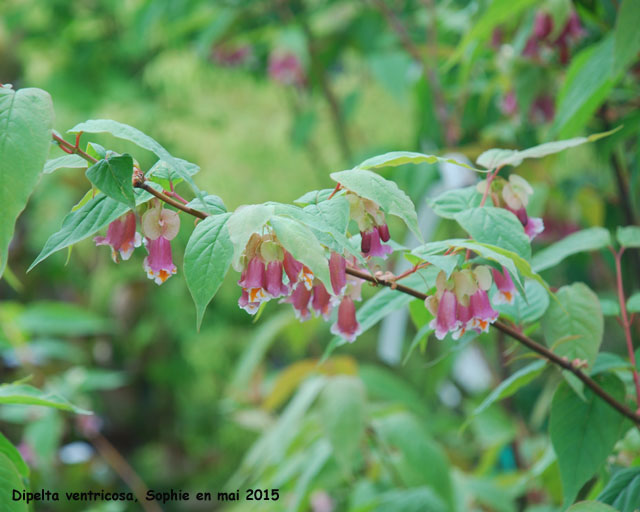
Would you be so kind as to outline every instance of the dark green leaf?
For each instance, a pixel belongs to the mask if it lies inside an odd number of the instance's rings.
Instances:
[[[612,506],[619,512],[635,512],[640,502],[640,467],[630,467],[632,468],[622,469],[616,472],[597,498],[600,501]]]
[[[0,453],[7,457],[15,467],[23,479],[29,479],[29,468],[22,458],[22,457],[16,447],[0,432]],[[1,499],[0,503],[2,503]]]
[[[185,251],[184,262],[184,269],[186,282],[195,303],[197,312],[197,324],[199,329],[206,308],[220,287],[231,263],[233,255],[233,248],[227,227],[227,223],[231,215],[229,212],[223,214],[210,216],[198,223],[190,238]]]
[[[596,473],[609,455],[621,433],[624,417],[589,389],[585,389],[585,402],[565,383],[561,383],[555,393],[551,405],[549,430],[552,444],[557,457],[564,491],[564,505],[572,503],[583,484]],[[605,391],[620,401],[624,401],[624,384],[614,375],[600,375],[595,378]]]
[[[613,63],[613,76],[616,77],[637,59],[638,52],[640,52],[640,11],[636,0],[622,0],[618,10],[614,34]]]
[[[106,195],[117,201],[125,204],[131,208],[135,205],[134,189],[132,184],[133,164],[133,160],[130,155],[124,154],[125,155],[113,156],[99,161],[90,167],[86,172],[87,178],[100,190]]]
[[[28,489],[13,461],[4,453],[0,452],[0,504],[2,504],[3,510],[7,512],[29,512],[29,507],[26,502],[22,500],[18,501],[13,501],[13,490],[15,489],[21,492]]]
[[[0,86],[0,207],[2,211],[0,218],[0,277],[3,273],[7,262],[9,244],[13,235],[16,219],[24,208],[37,182],[46,160],[51,144],[53,117],[53,109],[50,95],[39,89],[30,88],[14,91],[9,88]]]

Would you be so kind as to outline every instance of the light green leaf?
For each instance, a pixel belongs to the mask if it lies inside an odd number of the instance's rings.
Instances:
[[[617,512],[621,509],[615,509],[607,505],[600,502],[594,501],[583,501],[576,503],[567,509],[567,512]]]
[[[16,220],[24,208],[38,180],[48,155],[51,143],[53,119],[53,109],[51,99],[48,93],[40,89],[28,88],[15,91],[6,87],[0,87],[0,207],[2,211],[0,218],[0,277],[7,263],[8,247],[13,234]]]
[[[289,218],[281,216],[273,216],[269,221],[282,245],[293,257],[307,266],[313,272],[314,276],[321,280],[326,287],[330,290],[331,285],[328,262],[323,248],[310,230],[306,226],[299,222]]]
[[[348,225],[350,217],[350,208],[348,200],[343,196],[333,198],[329,201],[324,201],[319,203],[306,206],[303,210],[322,218],[327,225],[333,228],[334,231],[342,235],[346,235]]]
[[[50,174],[59,169],[70,168],[88,168],[88,162],[77,154],[68,154],[53,159],[47,160],[44,166],[43,173],[46,174]]]
[[[16,447],[0,432],[0,453],[7,457],[15,467],[22,478],[27,479],[29,478],[29,468],[22,458],[22,457]],[[1,499],[0,503],[2,503]]]
[[[375,508],[371,509],[367,508],[364,510],[372,510],[372,512],[445,512],[449,509],[433,490],[429,487],[417,487],[419,488],[397,489],[386,491],[379,495],[375,501]]]
[[[50,236],[40,253],[28,270],[32,269],[39,263],[55,252],[70,246],[94,234],[130,210],[128,206],[104,195],[99,193],[79,209],[66,215],[59,231]],[[135,193],[136,197],[136,204],[140,205],[150,200],[154,196],[138,188]]]
[[[616,237],[619,243],[623,247],[640,247],[640,227],[636,226],[627,226],[625,227],[618,227],[616,233]]]
[[[29,512],[29,507],[25,501],[14,501],[12,494],[14,489],[21,491],[28,490],[28,487],[23,480],[13,461],[4,453],[0,452],[0,505],[1,503],[5,512]]]
[[[501,304],[494,306],[501,314],[509,315],[517,324],[532,323],[539,319],[545,312],[549,305],[550,299],[547,291],[539,282],[526,278],[524,287],[525,291],[524,296],[520,294],[516,294],[512,304]]]
[[[573,57],[565,78],[564,83],[558,95],[556,106],[556,114],[552,131],[562,137],[572,136],[581,132],[598,108],[606,99],[615,82],[615,78],[612,74],[613,48],[614,39],[611,35],[596,44],[590,45]]]
[[[82,308],[71,303],[48,301],[30,302],[16,319],[17,325],[23,330],[32,335],[57,336],[86,336],[112,332],[114,328],[113,323],[91,311]]]
[[[393,167],[407,164],[416,164],[425,163],[432,164],[440,162],[454,164],[469,169],[480,172],[486,172],[474,168],[464,163],[455,160],[451,158],[446,158],[414,152],[396,151],[376,156],[368,159],[358,165],[355,169],[363,169],[367,170],[391,166]]]
[[[598,250],[606,247],[610,245],[611,241],[610,233],[606,228],[594,227],[573,233],[563,239],[536,253],[531,260],[532,268],[537,272],[553,267],[569,256],[581,252],[586,252]]]
[[[366,413],[366,402],[364,388],[361,381],[357,377],[343,375],[334,377],[329,379],[319,398],[320,420],[326,436],[333,447],[333,452],[340,465],[347,474],[351,474],[353,467],[354,457],[359,451],[365,429]]]
[[[303,205],[316,204],[328,200],[328,198],[336,191],[333,189],[324,189],[320,190],[315,190],[306,193],[292,202]]]
[[[633,313],[640,312],[640,292],[636,292],[631,296],[627,299],[626,307],[629,313]]]
[[[482,195],[477,190],[476,185],[463,188],[450,190],[445,191],[436,198],[427,201],[429,205],[438,216],[449,219],[454,219],[456,214],[463,211],[480,206]]]
[[[214,215],[221,214],[227,212],[226,205],[225,207],[223,200],[219,196],[207,194],[203,197],[204,201],[197,197],[195,198],[187,204],[188,207],[200,210],[208,211]]]
[[[166,189],[170,189],[170,181],[175,185],[179,183],[183,180],[170,164],[163,160],[158,160],[145,174],[147,178],[160,184]],[[179,158],[175,157],[173,159],[179,162],[190,176],[193,176],[199,172],[200,168],[198,165]]]
[[[25,384],[13,383],[15,384],[6,384],[0,385],[0,404],[9,404],[36,405],[50,407],[62,410],[69,411],[79,414],[93,414],[89,411],[84,410],[73,405],[63,398],[53,393],[48,393],[29,385]]]
[[[193,180],[190,172],[194,170],[188,166],[188,162],[174,157],[162,146],[152,138],[134,127],[112,120],[99,119],[95,120],[91,120],[78,124],[68,131],[70,133],[87,132],[85,133],[109,133],[115,137],[127,140],[143,148],[152,152],[162,160],[181,178],[189,184],[198,197],[203,199],[203,195]]]
[[[521,388],[529,383],[537,377],[544,370],[546,362],[543,360],[538,360],[518,370],[498,385],[483,401],[473,412],[474,415],[478,415],[494,403],[511,396]]]
[[[561,383],[555,393],[551,405],[549,430],[552,444],[557,457],[563,486],[565,506],[573,502],[582,485],[596,473],[609,455],[620,435],[625,418],[589,389],[585,389],[585,402],[565,383]],[[594,377],[604,390],[618,400],[623,401],[625,392],[623,383],[614,375],[606,374]]]
[[[631,467],[626,469],[621,469],[616,472],[597,498],[601,502],[612,506],[616,511],[623,512],[635,512],[640,501],[640,467]]]
[[[560,288],[556,294],[558,301],[553,301],[550,305],[542,319],[542,327],[546,344],[558,355],[562,357],[567,357],[570,361],[576,358],[586,360],[590,368],[595,361],[602,340],[604,325],[604,320],[597,295],[586,285],[580,282]]]
[[[525,233],[522,224],[514,214],[504,208],[488,207],[484,206],[462,211],[455,215],[455,219],[472,238],[478,242],[494,245],[511,251],[528,260],[531,256],[531,249],[529,237]]]
[[[640,10],[638,6],[637,0],[622,0],[617,12],[614,36],[613,61],[613,76],[616,77],[637,59],[637,55],[640,50]]]
[[[227,226],[231,240],[234,245],[234,254],[232,262],[236,270],[241,271],[240,258],[252,234],[257,233],[261,233],[264,226],[269,220],[274,213],[274,207],[269,205],[246,205],[241,207],[234,211],[228,221]]]
[[[230,239],[227,227],[227,223],[232,214],[226,213],[210,216],[198,223],[189,240],[185,251],[184,262],[185,280],[196,305],[197,317],[197,326],[200,327],[206,307],[215,295],[222,283],[233,258],[233,245]]]
[[[134,191],[132,183],[133,165],[133,159],[129,154],[113,156],[99,161],[90,167],[86,172],[87,178],[100,190],[106,195],[117,201],[125,204],[131,208],[135,207],[135,202]]]
[[[601,297],[599,295],[599,299],[603,315],[606,316],[616,316],[620,315],[620,308],[619,304],[617,300]]]
[[[339,183],[345,188],[350,190],[361,196],[377,203],[385,213],[391,214],[400,217],[419,240],[423,240],[417,222],[417,216],[413,202],[394,182],[383,178],[377,174],[367,170],[354,169],[346,171],[335,172],[330,175],[333,180]]]
[[[520,151],[504,149],[490,149],[481,154],[477,159],[477,163],[489,169],[510,165],[514,166],[519,166],[523,160],[530,158],[540,158],[566,150],[589,142],[593,142],[617,132],[621,127],[609,131],[591,135],[587,137],[577,137],[565,140],[555,141],[545,143]]]

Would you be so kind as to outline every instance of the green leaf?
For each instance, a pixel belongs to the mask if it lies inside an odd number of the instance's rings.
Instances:
[[[529,237],[525,233],[522,224],[514,214],[504,208],[488,207],[478,207],[460,212],[453,217],[472,238],[478,242],[494,245],[509,250],[528,260],[531,256],[531,249]]]
[[[195,209],[207,211],[214,215],[222,214],[227,212],[226,205],[225,207],[223,200],[219,196],[215,195],[211,195],[207,194],[209,195],[205,195],[203,199],[197,197],[188,203],[187,206]]]
[[[631,296],[627,299],[626,307],[629,313],[631,313],[640,312],[640,292],[636,292]]]
[[[93,414],[89,411],[84,410],[73,405],[63,398],[53,393],[48,393],[29,385],[25,384],[14,383],[0,385],[0,404],[9,404],[36,405],[50,407],[79,414]]]
[[[273,216],[269,221],[282,245],[293,257],[307,266],[313,272],[314,276],[321,280],[326,287],[330,290],[331,284],[329,272],[328,261],[324,253],[325,251],[313,234],[305,225],[295,220],[281,216]]]
[[[419,487],[418,488],[400,489],[396,489],[384,492],[378,496],[375,502],[376,504],[372,511],[377,512],[445,512],[449,509],[435,493],[430,487]],[[364,510],[371,510],[369,507]]]
[[[417,216],[413,202],[393,181],[387,180],[377,174],[366,170],[354,169],[345,171],[335,172],[330,175],[333,180],[339,183],[345,188],[352,191],[361,196],[377,203],[385,213],[395,215],[402,219],[419,240],[423,240],[417,222]]]
[[[605,504],[595,501],[582,501],[573,505],[567,509],[567,512],[618,512],[619,509],[615,509]]]
[[[319,398],[320,420],[325,433],[333,448],[333,452],[340,465],[348,473],[352,473],[354,457],[359,451],[365,430],[366,408],[365,392],[362,383],[359,378],[343,375],[329,379]]]
[[[465,30],[465,35],[460,42],[446,64],[446,69],[451,68],[455,63],[459,61],[469,46],[473,44],[480,45],[489,38],[494,28],[509,20],[513,20],[526,8],[535,3],[535,0],[493,0],[485,12],[480,16],[475,15],[474,17],[477,21],[470,30]]]
[[[561,240],[540,251],[533,256],[531,263],[534,270],[538,272],[553,267],[569,256],[581,252],[588,252],[598,250],[606,247],[611,244],[611,238],[608,230],[600,227],[594,227],[573,233]]]
[[[376,435],[380,440],[380,450],[397,454],[391,461],[402,482],[408,487],[427,485],[434,489],[441,499],[451,506],[453,500],[450,470],[450,464],[442,448],[431,438],[417,419],[413,416],[405,412],[396,413],[374,420],[373,427]]]
[[[350,217],[350,208],[348,200],[343,196],[339,196],[323,202],[306,206],[303,210],[308,212],[313,215],[320,217],[329,226],[333,228],[332,232],[334,231],[342,235],[346,235],[348,225]]]
[[[494,403],[511,396],[521,388],[529,383],[542,373],[545,367],[546,361],[542,360],[538,360],[518,370],[498,385],[483,401],[473,412],[474,415],[478,415]]]
[[[555,141],[545,143],[520,151],[504,149],[490,149],[481,154],[478,158],[476,162],[488,169],[492,169],[508,165],[519,166],[523,160],[530,158],[540,158],[566,150],[589,142],[593,142],[617,132],[621,127],[609,131],[591,135],[587,137],[577,137],[565,140]]]
[[[617,300],[601,297],[599,295],[599,299],[603,315],[606,316],[616,316],[620,315],[620,308],[619,304]]]
[[[184,262],[185,280],[196,305],[197,317],[197,326],[200,327],[206,307],[215,295],[222,283],[233,258],[233,245],[230,239],[227,227],[227,223],[232,214],[226,213],[211,216],[198,223],[189,240],[185,251]]]
[[[494,306],[501,314],[505,314],[509,316],[518,324],[529,323],[535,322],[544,314],[548,307],[550,301],[548,292],[541,284],[536,281],[526,278],[524,288],[524,296],[520,294],[516,294],[512,304],[501,304]]]
[[[135,202],[134,191],[132,183],[133,165],[133,159],[129,154],[113,156],[99,161],[90,167],[86,172],[87,178],[100,190],[106,195],[117,201],[125,204],[131,208],[135,207]]]
[[[620,512],[635,512],[640,501],[640,467],[630,467],[632,468],[622,469],[616,472],[596,499],[602,502],[610,505]]]
[[[324,189],[320,190],[315,190],[306,193],[292,202],[303,205],[316,204],[328,200],[328,198],[336,191],[333,189]]]
[[[556,106],[556,115],[552,129],[552,133],[558,133],[561,137],[571,136],[581,132],[598,108],[604,102],[613,86],[615,77],[612,76],[612,67],[614,38],[609,36],[597,44],[590,45],[573,57],[565,78],[564,83],[558,95]]]
[[[549,430],[552,444],[557,457],[563,486],[565,506],[573,501],[583,484],[595,474],[608,457],[621,433],[624,417],[589,389],[585,389],[585,402],[565,383],[561,383],[554,395],[551,406]],[[623,401],[625,392],[623,383],[616,376],[606,374],[594,377],[605,391],[618,400]]]
[[[376,156],[368,159],[358,165],[355,169],[362,169],[367,170],[391,166],[393,167],[407,164],[416,164],[425,163],[432,164],[440,162],[454,164],[469,169],[480,172],[484,171],[476,169],[464,163],[455,160],[451,158],[446,158],[414,152],[396,151]]]
[[[631,364],[623,358],[616,354],[605,352],[599,352],[590,374],[592,376],[612,370],[631,370]]]
[[[174,157],[162,146],[152,138],[135,128],[126,124],[111,120],[97,119],[84,122],[77,125],[67,132],[72,133],[84,132],[89,133],[109,133],[114,136],[132,142],[142,148],[152,152],[167,164],[172,171],[189,184],[198,197],[203,199],[203,195],[193,180],[190,172],[194,169],[189,167],[188,162]]]
[[[149,179],[159,184],[169,191],[171,182],[175,185],[183,181],[179,174],[174,170],[170,164],[163,160],[158,160],[145,175]],[[175,161],[179,162],[190,176],[193,176],[199,172],[200,168],[198,165],[179,158],[174,157]]]
[[[0,218],[0,277],[7,263],[8,247],[13,234],[16,219],[25,207],[29,197],[35,187],[48,155],[52,137],[53,109],[50,95],[41,89],[28,88],[15,91],[6,87],[0,87],[0,207],[2,211]]]
[[[567,357],[570,361],[576,358],[586,360],[590,368],[595,361],[602,340],[604,325],[604,320],[597,295],[586,285],[582,283],[575,283],[561,288],[556,293],[558,300],[551,303],[542,320],[542,327],[546,344],[558,355],[562,357]]]
[[[100,193],[79,209],[66,215],[59,231],[50,236],[40,253],[28,270],[29,271],[42,261],[55,252],[70,246],[94,234],[105,227],[110,223],[126,213],[130,208],[126,205]],[[154,196],[138,188],[135,193],[136,197],[136,204],[140,205],[150,200]]]
[[[0,452],[0,505],[1,503],[5,512],[29,512],[29,507],[25,501],[14,501],[12,497],[12,492],[14,489],[19,491],[28,490],[28,489],[13,461],[4,453]]]
[[[627,226],[625,227],[618,227],[616,233],[616,237],[619,243],[623,247],[640,247],[640,227],[634,226]]]
[[[46,174],[50,174],[59,169],[70,168],[88,168],[88,162],[77,154],[67,154],[53,159],[47,160],[44,166],[43,173]]]
[[[456,214],[463,211],[480,206],[482,195],[477,190],[475,185],[463,188],[450,190],[445,191],[436,198],[427,201],[429,205],[438,216],[449,219],[454,219]]]
[[[240,207],[234,211],[228,221],[227,226],[231,240],[234,245],[234,254],[232,262],[237,271],[241,271],[240,258],[252,234],[257,233],[261,233],[263,227],[267,223],[274,213],[274,207],[270,205],[246,205]]]
[[[13,444],[0,432],[0,454],[6,456],[15,467],[20,475],[24,479],[29,479],[29,468],[22,458],[19,452]],[[2,503],[1,499],[0,503]]]
[[[631,64],[637,59],[637,55],[640,50],[640,16],[640,11],[636,0],[623,0],[618,9],[614,34],[613,62],[612,63],[614,78],[627,69],[627,66]]]

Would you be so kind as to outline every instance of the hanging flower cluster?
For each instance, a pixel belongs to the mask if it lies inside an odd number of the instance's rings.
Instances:
[[[526,180],[520,176],[511,173],[508,181],[501,177],[494,178],[490,185],[489,193],[495,206],[502,207],[512,212],[520,221],[529,239],[532,240],[545,229],[542,218],[529,217],[526,210],[530,197],[533,192],[532,188]],[[478,183],[477,188],[480,193],[484,193],[488,182],[484,180]]]
[[[280,243],[273,233],[261,234],[253,233],[241,257],[241,276],[238,284],[243,288],[237,304],[251,315],[256,314],[262,303],[275,299],[293,306],[296,317],[301,321],[306,321],[313,315],[328,320],[334,307],[338,304],[338,318],[331,331],[352,342],[361,331],[357,321],[354,300],[360,300],[360,291],[361,281],[348,279],[346,272],[347,260],[342,256],[332,252],[329,261],[329,266],[332,288],[330,292],[306,265],[295,259]]]
[[[134,212],[129,212],[109,224],[106,237],[97,236],[93,239],[97,246],[108,245],[112,248],[112,259],[118,264],[118,252],[124,261],[129,259],[135,247],[140,247],[143,242],[148,254],[143,263],[148,278],[160,285],[178,271],[173,261],[170,241],[179,233],[180,221],[179,216],[176,212],[164,208],[162,202],[156,199],[152,201],[152,206],[142,217],[142,229],[144,240],[136,230],[137,220]]]
[[[378,204],[371,200],[359,196],[353,192],[347,191],[346,197],[350,205],[350,217],[357,223],[361,236],[361,251],[364,256],[374,256],[384,258],[392,252],[392,247],[381,242],[388,242],[390,238],[389,228],[386,222],[384,213]]]
[[[565,65],[569,60],[569,45],[583,36],[584,32],[577,14],[574,10],[571,12],[565,24],[559,34],[554,38],[551,37],[553,33],[553,18],[546,12],[541,11],[536,14],[533,27],[533,32],[527,41],[522,55],[529,57],[537,58],[542,45],[552,46],[558,48],[560,62]]]
[[[487,266],[480,265],[472,269],[465,269],[453,272],[448,279],[444,271],[439,272],[436,281],[436,293],[425,298],[425,306],[435,316],[430,325],[435,332],[437,338],[441,340],[450,332],[454,339],[458,339],[469,330],[474,330],[479,333],[488,331],[489,325],[496,321],[499,314],[492,306],[487,293],[494,281],[498,290],[493,299],[493,304],[510,303],[514,300],[515,287],[508,272],[503,267],[502,272]]]

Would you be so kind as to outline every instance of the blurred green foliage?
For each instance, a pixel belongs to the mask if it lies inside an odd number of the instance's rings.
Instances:
[[[181,277],[181,250],[174,251],[180,273],[160,288],[144,277],[141,254],[117,266],[88,240],[24,273],[67,211],[84,196],[88,184],[82,174],[66,168],[43,178],[20,221],[11,247],[10,276],[0,283],[0,344],[3,382],[30,376],[30,384],[55,392],[79,407],[96,412],[95,423],[57,410],[2,405],[0,415],[3,433],[17,445],[31,469],[31,488],[128,490],[122,471],[100,438],[122,454],[149,489],[217,490],[280,488],[280,501],[228,506],[236,510],[438,510],[552,511],[562,503],[559,469],[546,434],[546,421],[558,375],[531,382],[508,400],[472,415],[489,389],[526,363],[494,333],[474,340],[421,343],[404,365],[387,366],[376,356],[376,331],[370,331],[317,365],[331,338],[323,321],[298,324],[289,313],[272,304],[256,324],[236,306],[238,287],[228,278],[196,332],[194,307]],[[298,1],[108,0],[4,0],[0,6],[0,82],[44,88],[53,95],[60,133],[86,118],[111,118],[140,128],[181,158],[201,165],[200,187],[223,198],[228,208],[268,200],[290,202],[309,190],[330,187],[328,174],[387,150],[454,151],[472,159],[489,147],[528,147],[561,135],[585,134],[623,125],[623,129],[608,139],[520,167],[536,188],[530,214],[544,216],[547,231],[534,249],[580,228],[636,223],[640,196],[638,68],[633,56],[621,55],[611,71],[604,48],[617,44],[617,10],[633,4],[628,1],[380,1],[312,0]],[[612,258],[602,253],[576,256],[543,274],[555,286],[584,280],[606,301],[614,279]],[[441,178],[435,165],[381,171],[401,185],[418,205]],[[618,445],[603,477],[580,496],[596,498],[614,467],[638,463],[640,439],[632,429]],[[135,156],[145,170],[154,162],[150,154],[105,135],[90,139]],[[640,285],[637,254],[631,250],[624,276],[628,295]],[[609,318],[604,350],[624,353],[622,333]],[[554,29],[534,46],[531,41],[542,11],[552,17]],[[404,349],[425,322],[422,308],[410,307],[414,325],[407,330]],[[460,234],[447,220],[436,228],[433,239]],[[560,40],[573,12],[579,17],[580,30]],[[90,510],[129,510],[126,506],[98,504]],[[505,371],[500,353],[506,349],[515,357]],[[183,228],[176,247],[184,248],[191,230]],[[477,375],[475,383],[461,379],[460,371]],[[51,510],[72,510],[64,502]],[[165,509],[183,510],[176,502]]]

